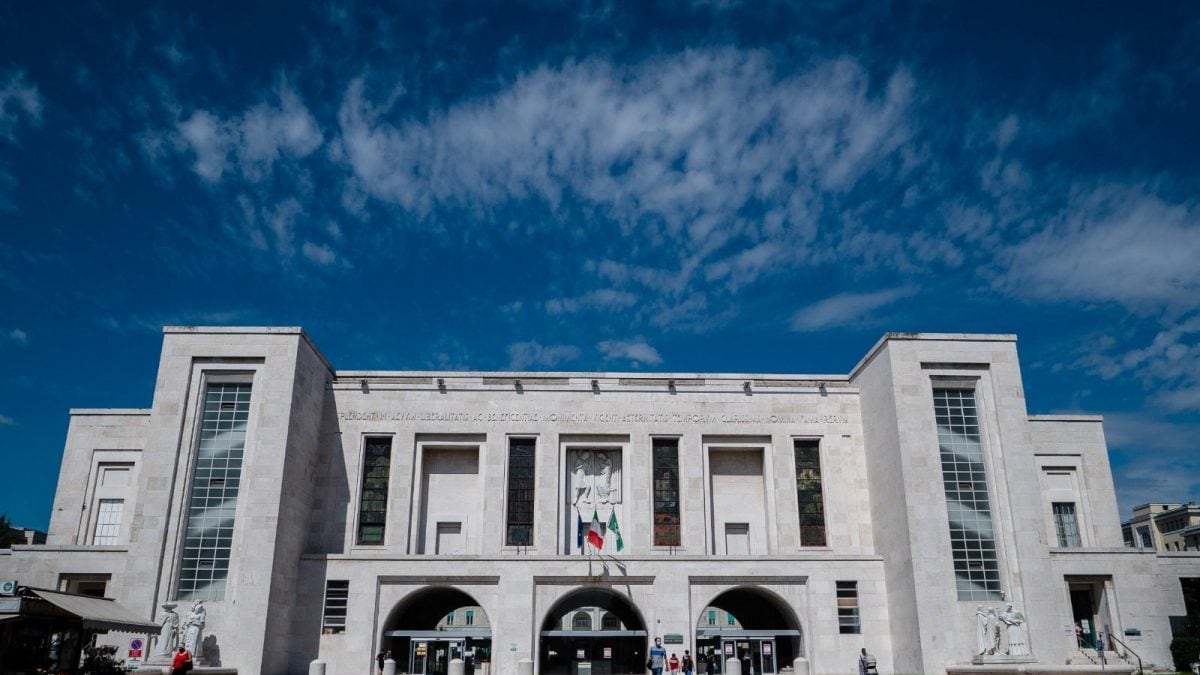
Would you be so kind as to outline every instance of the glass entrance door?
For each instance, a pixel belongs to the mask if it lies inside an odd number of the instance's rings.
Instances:
[[[463,659],[463,640],[421,640],[415,639],[411,641],[410,654],[410,668],[408,672],[413,675],[447,675],[450,659]]]
[[[754,638],[732,639],[722,639],[721,659],[737,658],[742,663],[742,675],[772,675],[776,674],[775,640],[770,638]]]

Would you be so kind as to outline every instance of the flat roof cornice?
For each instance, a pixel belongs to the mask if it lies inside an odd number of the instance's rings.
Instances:
[[[955,333],[887,332],[883,335],[860,361],[852,368],[848,377],[852,380],[865,365],[871,361],[883,348],[888,341],[947,341],[970,342],[1017,342],[1016,334]]]

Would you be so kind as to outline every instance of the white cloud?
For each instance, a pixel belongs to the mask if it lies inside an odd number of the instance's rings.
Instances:
[[[1007,290],[1043,299],[1058,300],[1115,301],[1137,312],[1153,311],[1163,307],[1194,307],[1200,292],[1200,209],[1194,203],[1172,204],[1142,189],[1115,186],[1098,189],[1073,198],[1061,216],[1038,233],[1005,251],[1001,257],[1008,267],[998,283]]]
[[[545,302],[545,308],[548,314],[557,315],[575,313],[582,310],[588,310],[621,309],[631,307],[637,303],[637,296],[631,293],[612,289],[598,289],[576,297],[551,299]]]
[[[15,328],[7,332],[6,336],[8,341],[19,346],[26,346],[28,343],[28,337],[25,331]]]
[[[1105,433],[1112,457],[1114,477],[1123,518],[1127,517],[1134,505],[1151,500],[1186,502],[1200,498],[1200,454],[1196,453],[1195,439],[1200,435],[1200,426],[1194,423],[1172,422],[1140,413],[1111,413],[1104,416]]]
[[[9,71],[6,76],[0,74],[0,138],[12,144],[17,141],[17,128],[22,120],[28,123],[40,124],[43,102],[37,86],[28,81],[23,71]]]
[[[6,415],[0,414],[0,426],[15,426],[16,423],[14,419]]]
[[[509,362],[509,368],[513,370],[524,370],[531,366],[551,368],[565,362],[573,361],[580,356],[579,348],[569,345],[543,345],[535,341],[513,343],[508,346]]]
[[[295,92],[285,86],[278,91],[278,104],[259,103],[239,115],[223,120],[207,110],[198,110],[177,125],[177,131],[185,147],[195,155],[193,169],[204,181],[219,182],[234,162],[241,174],[252,182],[266,177],[277,162],[283,159],[299,159],[307,156],[321,146],[324,140],[316,121]]]
[[[792,229],[798,237],[813,237],[813,220],[821,211],[818,194],[848,191],[862,175],[878,167],[911,137],[907,115],[915,83],[906,71],[898,71],[879,87],[858,63],[845,58],[796,74],[777,74],[764,53],[729,50],[692,50],[623,68],[596,59],[526,72],[502,90],[414,118],[395,118],[368,97],[363,79],[354,81],[346,92],[339,115],[341,133],[335,154],[351,168],[356,184],[376,198],[424,215],[440,205],[466,206],[482,213],[507,202],[532,198],[556,207],[567,193],[612,219],[624,234],[647,227],[648,241],[678,249],[681,258],[715,255],[727,244],[750,253],[713,268],[709,273],[737,284],[750,282]],[[779,205],[777,211],[762,218],[744,218],[741,209],[764,203]]]
[[[915,293],[915,289],[909,286],[866,293],[843,293],[827,298],[798,311],[793,315],[791,326],[794,331],[813,331],[852,325],[858,325],[869,321],[869,314]]]
[[[323,244],[317,244],[307,241],[302,246],[302,252],[304,256],[316,264],[327,267],[337,262],[337,255],[333,249],[327,245]]]
[[[1139,381],[1152,391],[1152,402],[1170,412],[1200,411],[1200,312],[1168,320],[1166,325],[1146,346],[1131,346],[1129,338],[1119,342],[1111,337],[1090,343],[1091,350],[1077,361],[1076,365],[1108,381],[1125,375]]]
[[[609,340],[598,343],[597,347],[607,360],[627,360],[637,364],[656,365],[661,364],[663,360],[657,350],[641,338],[630,340]]]

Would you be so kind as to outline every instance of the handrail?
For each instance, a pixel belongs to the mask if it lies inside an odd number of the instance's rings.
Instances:
[[[1125,651],[1133,655],[1138,660],[1138,675],[1143,675],[1143,670],[1142,661],[1139,655],[1125,643],[1110,632],[1106,637],[1120,645],[1125,649]]]

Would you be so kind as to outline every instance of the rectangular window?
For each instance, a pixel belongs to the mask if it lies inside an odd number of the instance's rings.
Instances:
[[[678,440],[655,438],[652,445],[653,464],[652,468],[653,484],[653,546],[681,546],[679,494],[679,469]]]
[[[716,625],[716,610],[709,610],[707,618],[708,618],[708,625]]]
[[[200,433],[198,441],[180,572],[178,599],[220,600],[224,598],[228,574],[236,508],[239,491],[252,386],[248,383],[208,384],[205,392]]]
[[[446,615],[445,625],[450,626],[454,625],[455,617],[455,612],[451,611]]]
[[[535,438],[511,438],[509,447],[507,510],[505,546],[529,546],[533,545],[535,461]]]
[[[327,580],[325,592],[323,616],[323,634],[345,633],[347,612],[349,580]]]
[[[1000,580],[977,409],[974,391],[968,389],[934,388],[934,406],[953,557],[953,566],[959,600],[1001,600]]]
[[[800,540],[801,546],[826,546],[826,538],[819,445],[819,441],[798,439],[794,441],[795,474],[799,513]]]
[[[861,630],[857,584],[857,581],[836,581],[836,592],[839,628],[840,634],[859,634]]]
[[[1081,542],[1076,515],[1075,504],[1071,502],[1053,502],[1052,506],[1058,542],[1058,547],[1081,547]]]
[[[367,437],[363,463],[363,474],[358,529],[356,542],[360,545],[383,545],[384,541],[388,499],[388,487],[390,471],[391,437]]]
[[[474,625],[474,618],[475,614],[473,610],[465,610],[465,624],[469,626]]]
[[[120,543],[120,532],[123,508],[123,499],[100,499],[98,505],[93,545],[116,545]]]

